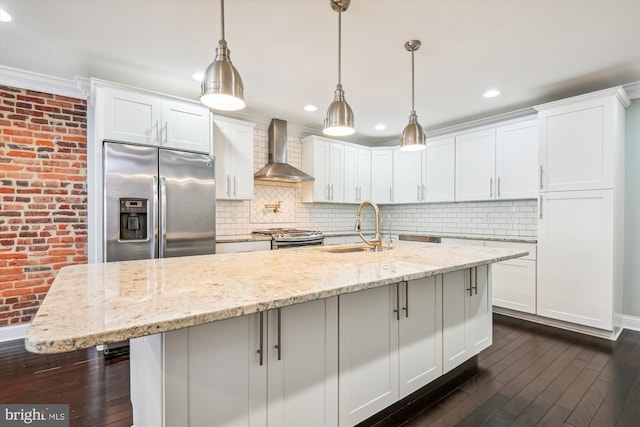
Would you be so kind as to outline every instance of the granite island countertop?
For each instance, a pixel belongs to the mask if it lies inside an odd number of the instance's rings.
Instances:
[[[414,242],[397,242],[393,249],[377,252],[332,253],[323,247],[196,256],[67,266],[60,271],[29,328],[25,340],[27,350],[37,353],[59,353],[197,325],[275,308],[444,273],[527,255],[523,250],[469,246],[464,247]]]

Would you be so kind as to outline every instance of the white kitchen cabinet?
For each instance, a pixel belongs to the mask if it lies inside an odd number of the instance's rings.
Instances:
[[[619,137],[619,114],[624,115],[624,109],[620,110],[620,102],[615,94],[607,96],[589,97],[585,101],[563,102],[558,105],[550,104],[538,107],[539,113],[540,144],[539,149],[539,183],[541,191],[569,191],[614,188],[614,174],[618,166],[617,159],[619,150],[624,150],[616,142]]]
[[[233,318],[169,332],[162,335],[164,342],[155,352],[164,356],[165,375],[162,390],[165,396],[164,423],[141,424],[134,418],[136,425],[165,425],[198,426],[211,425],[213,419],[216,426],[334,426],[338,424],[337,335],[337,298],[334,297]]]
[[[302,196],[303,202],[333,202],[340,203],[344,201],[344,155],[345,151],[344,146],[340,141],[334,141],[324,138],[316,136],[310,136],[303,139],[302,148],[302,170],[315,177],[315,181],[307,181],[302,183]]]
[[[355,425],[439,377],[442,373],[440,298],[441,286],[438,276],[371,289],[340,296],[339,313],[339,397],[340,425]]]
[[[538,174],[537,162],[538,150],[538,120],[528,120],[523,122],[497,127],[496,132],[496,147],[495,152],[496,158],[495,183],[496,181],[495,199],[535,199],[538,194],[537,182]]]
[[[216,178],[217,184],[216,199],[247,200],[253,198],[254,188],[253,174],[254,170],[254,124],[246,122],[225,118],[218,116],[214,116],[213,123],[213,151],[216,158]]]
[[[593,190],[590,191],[552,192],[541,195],[540,200],[541,205],[538,223],[538,284],[537,311],[539,315],[570,322],[607,330],[613,330],[615,277],[614,272],[615,259],[621,256],[614,249],[614,227],[613,190]]]
[[[456,161],[456,192],[455,197],[456,201],[487,200],[494,198],[495,184],[495,129],[491,128],[462,135],[456,137],[455,143]]]
[[[352,244],[363,243],[363,242],[359,235],[353,234],[355,235],[335,236],[325,236],[324,241],[324,246],[331,246],[348,244]]]
[[[425,188],[423,202],[453,202],[455,199],[455,139],[452,137],[427,141],[425,166],[426,166],[423,176]]]
[[[257,240],[255,241],[242,241],[232,242],[216,243],[216,254],[229,253],[251,252],[256,251],[271,250],[271,240]]]
[[[103,100],[104,120],[103,139],[108,140],[159,146],[197,152],[211,153],[210,125],[210,113],[208,109],[199,105],[146,93],[121,90],[105,86]]]
[[[425,190],[423,169],[425,161],[424,151],[403,151],[397,148],[393,152],[393,186],[394,190],[393,199],[393,203],[399,204],[408,203],[418,203],[422,202],[425,196]]]
[[[630,103],[625,91],[617,87],[535,107],[539,112],[540,142],[540,185],[538,231],[537,315],[589,328],[587,332],[615,339],[622,328],[622,302],[624,243],[624,151],[625,109]]]
[[[372,156],[371,200],[380,204],[389,204],[393,202],[393,148],[371,148]]]
[[[491,299],[489,283],[490,266],[484,265],[464,270],[461,270],[444,274],[442,280],[442,322],[443,374],[448,372],[492,344],[491,316]]]
[[[349,144],[345,144],[344,159],[344,202],[349,203],[358,203],[371,198],[371,151],[367,148],[360,148]]]

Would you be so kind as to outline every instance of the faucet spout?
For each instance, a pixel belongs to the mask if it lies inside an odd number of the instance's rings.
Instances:
[[[367,200],[362,202],[358,208],[357,215],[359,218],[361,214],[364,207],[367,205],[371,206],[374,210],[375,214],[375,219],[376,231],[375,238],[371,240],[366,239],[360,231],[360,220],[358,219],[356,223],[356,231],[360,232],[359,235],[362,240],[368,245],[373,247],[377,251],[382,250],[382,243],[380,231],[380,213],[377,204],[372,201]]]

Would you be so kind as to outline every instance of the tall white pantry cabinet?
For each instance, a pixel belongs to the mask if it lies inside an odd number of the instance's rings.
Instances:
[[[622,320],[623,250],[624,228],[624,132],[625,108],[631,103],[622,88],[614,88],[539,106],[539,185],[537,311],[538,315],[583,326],[599,334],[604,332],[614,339],[620,331]]]

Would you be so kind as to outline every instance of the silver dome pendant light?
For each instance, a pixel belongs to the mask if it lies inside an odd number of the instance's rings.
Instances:
[[[417,116],[415,112],[414,99],[414,94],[415,90],[414,83],[414,53],[421,46],[421,42],[418,40],[411,40],[405,43],[405,47],[407,51],[411,52],[412,72],[411,76],[412,82],[412,108],[408,124],[403,130],[400,141],[400,149],[404,151],[418,151],[426,148],[426,140],[424,130],[418,122]]]
[[[346,136],[355,133],[354,116],[352,110],[345,99],[341,83],[341,14],[348,9],[351,0],[330,0],[331,7],[338,15],[338,82],[334,96],[334,100],[330,105],[327,111],[324,126],[323,133],[332,136]]]
[[[230,54],[225,37],[224,14],[224,0],[221,0],[221,30],[222,36],[216,49],[216,53],[214,61],[210,64],[205,73],[201,86],[201,94],[200,101],[205,105],[210,108],[218,110],[233,111],[239,110],[244,108],[246,104],[243,98],[243,82],[238,72],[232,63],[230,58]]]

